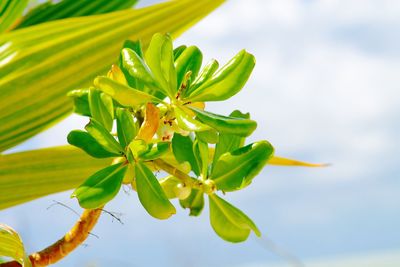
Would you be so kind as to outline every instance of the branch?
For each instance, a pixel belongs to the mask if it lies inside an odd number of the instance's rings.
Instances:
[[[46,248],[41,251],[31,254],[29,257],[33,267],[46,266],[55,263],[60,260],[66,256],[84,242],[97,222],[102,212],[102,207],[92,210],[84,210],[80,218],[68,233],[58,241]],[[0,264],[0,267],[22,267],[19,263],[15,261],[9,262]]]

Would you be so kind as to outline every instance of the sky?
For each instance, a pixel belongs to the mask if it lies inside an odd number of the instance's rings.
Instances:
[[[363,266],[376,261],[382,266],[393,266],[400,263],[400,187],[398,158],[400,125],[400,90],[400,38],[397,33],[400,26],[400,1],[391,0],[350,0],[346,1],[318,0],[231,0],[175,41],[176,45],[187,44],[200,46],[206,60],[215,58],[224,63],[243,48],[254,54],[257,60],[256,67],[246,87],[237,95],[227,102],[208,105],[207,110],[228,115],[234,108],[249,112],[258,123],[258,128],[248,142],[264,139],[274,144],[277,155],[313,162],[330,163],[330,167],[320,169],[267,167],[246,190],[229,194],[226,198],[252,218],[263,233],[261,240],[252,235],[247,242],[239,244],[226,243],[216,236],[209,225],[207,207],[199,218],[191,218],[184,209],[168,221],[158,221],[147,215],[139,203],[135,192],[122,192],[106,208],[121,215],[123,225],[104,214],[93,232],[99,237],[93,236],[80,248],[57,266],[109,266],[114,263],[123,266],[191,266],[195,267],[216,266],[252,267],[265,266],[321,266],[321,262],[325,262],[323,266]],[[61,206],[50,206],[57,200],[79,211],[76,200],[70,200],[68,192],[50,196],[0,212],[1,220],[19,231],[29,251],[41,249],[61,236],[77,220],[76,215]],[[82,126],[86,120],[72,115],[60,124],[19,146],[12,151],[64,144],[66,134],[71,130]],[[143,0],[141,6],[156,2]]]

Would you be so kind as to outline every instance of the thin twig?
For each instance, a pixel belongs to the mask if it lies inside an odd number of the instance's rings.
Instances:
[[[120,213],[112,212],[102,209],[102,213],[103,212],[111,216],[112,218],[117,220],[120,224],[124,225],[123,221],[117,216],[122,216],[122,214]]]
[[[79,217],[80,217],[80,214],[76,211],[70,207],[63,203],[55,200],[53,200],[54,203],[50,205],[50,206],[46,208],[48,210],[53,207],[57,205],[59,205],[64,207],[71,211]]]

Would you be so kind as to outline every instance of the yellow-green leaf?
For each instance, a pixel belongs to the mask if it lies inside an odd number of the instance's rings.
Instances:
[[[308,167],[325,167],[329,165],[330,164],[322,164],[310,163],[296,160],[292,159],[285,158],[276,156],[274,156],[267,161],[267,165],[289,166]]]
[[[261,236],[261,233],[253,221],[240,210],[221,198],[214,194],[209,196],[210,214],[210,221],[213,228],[218,235],[223,239],[230,242],[240,242],[245,241],[248,237],[251,230],[258,236]]]
[[[122,163],[118,163],[107,167],[98,171],[85,180],[73,193],[71,197],[76,197],[78,200],[81,207],[87,209],[93,209],[98,208],[104,205],[116,196],[120,188],[127,169],[127,166]]]
[[[97,88],[109,95],[122,105],[130,107],[137,107],[148,102],[159,102],[161,100],[149,94],[142,91],[137,90],[128,86],[117,82],[107,77],[103,76],[100,76],[95,79],[94,84]]]
[[[13,25],[17,19],[21,16],[25,8],[28,3],[28,0],[2,0],[0,3],[0,34],[10,28],[9,27]]]
[[[111,163],[111,159],[95,159],[79,149],[71,146],[61,146],[49,148],[4,155],[0,155],[0,210],[44,196],[55,193],[75,188],[94,172],[99,169],[105,167]]]
[[[15,230],[8,226],[4,224],[0,224],[0,256],[3,256],[12,258],[22,265],[22,266],[27,267],[31,266],[31,263],[25,252],[24,246],[22,241],[19,235]]]
[[[53,1],[48,1],[35,7],[35,8],[29,11],[22,19],[16,28],[22,28],[50,21],[74,17],[87,16],[97,14],[101,14],[124,9],[129,8],[135,4],[138,0],[67,0],[63,0],[56,3]]]
[[[155,34],[152,38],[147,51],[146,50],[145,56],[146,62],[150,69],[154,75],[154,77],[161,86],[163,93],[167,95],[171,98],[173,98],[177,88],[176,72],[174,64],[173,47],[172,43],[172,39],[169,35],[163,34]]]
[[[151,171],[145,164],[139,162],[135,165],[136,183],[136,187],[138,194],[139,199],[143,206],[150,215],[156,218],[161,219],[166,219],[176,213],[175,207],[171,204],[161,186],[157,179]]]
[[[187,109],[182,106],[180,107],[175,106],[174,109],[176,119],[178,126],[182,129],[186,131],[206,131],[211,130],[211,127],[193,118],[189,111],[187,113]]]

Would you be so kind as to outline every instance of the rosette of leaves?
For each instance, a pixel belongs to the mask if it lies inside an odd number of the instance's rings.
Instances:
[[[91,156],[101,158],[107,157],[115,158],[113,164],[93,174],[74,191],[73,196],[77,198],[82,207],[91,209],[103,206],[115,196],[123,183],[131,184],[133,189],[137,191],[140,202],[150,215],[159,219],[167,219],[177,211],[169,199],[178,198],[182,207],[190,209],[190,215],[199,216],[204,205],[204,195],[208,196],[210,208],[210,220],[212,227],[219,236],[227,241],[238,242],[246,240],[252,230],[259,237],[260,232],[254,223],[240,210],[219,196],[218,192],[229,192],[244,189],[262,169],[273,154],[273,147],[266,141],[260,141],[245,145],[245,138],[253,132],[257,125],[248,115],[235,110],[228,116],[219,115],[204,110],[206,101],[223,101],[233,96],[243,88],[251,73],[255,63],[254,56],[242,50],[220,69],[217,60],[213,60],[202,68],[202,52],[195,46],[173,48],[171,38],[167,35],[155,34],[144,53],[139,42],[127,41],[122,50],[118,66],[113,66],[107,76],[96,77],[93,88],[73,90],[69,95],[73,98],[76,113],[90,117],[90,122],[85,126],[85,131],[77,130],[71,132],[68,137],[69,143],[82,149]],[[159,180],[153,173],[158,170],[164,170],[169,175]]]

